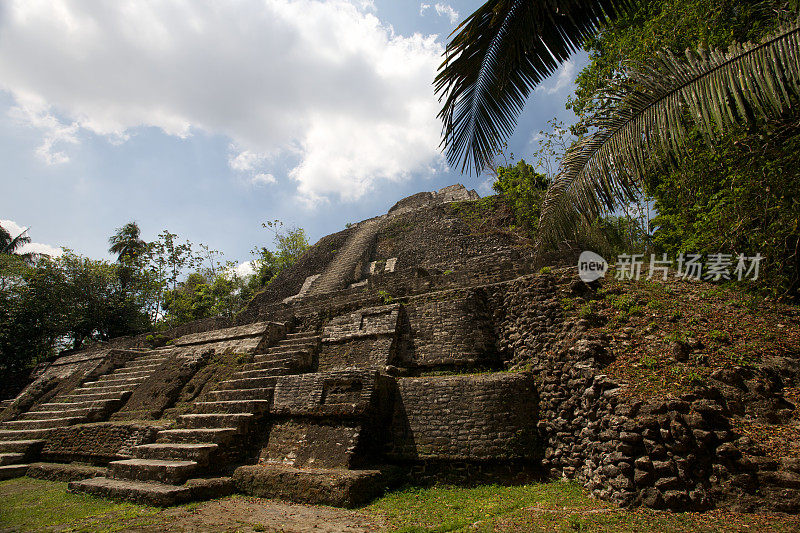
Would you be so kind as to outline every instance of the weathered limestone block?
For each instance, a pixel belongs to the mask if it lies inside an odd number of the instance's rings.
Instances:
[[[444,377],[397,378],[397,394],[392,422],[392,441],[389,447],[389,457],[402,460],[436,459],[447,460],[497,460],[534,459],[538,443],[536,425],[538,418],[538,399],[533,376],[525,373],[499,373]]]
[[[353,507],[363,504],[380,495],[386,487],[387,477],[384,472],[377,470],[298,469],[273,465],[249,465],[237,468],[234,473],[233,480],[238,491],[253,496],[268,498],[278,498],[298,502],[345,507]]]
[[[105,423],[84,424],[54,429],[48,436],[47,440],[41,452],[41,456],[44,460],[59,462],[82,461],[96,463],[104,463],[127,455],[132,447],[141,444],[150,442],[154,439],[159,427],[154,425],[103,422]]]
[[[484,292],[478,289],[446,291],[424,295],[410,299],[406,307],[412,338],[411,366],[478,365],[495,366],[501,363],[500,356],[496,348],[495,336],[489,313],[489,309]]]
[[[333,416],[355,418],[367,416],[373,411],[380,400],[380,387],[386,387],[384,379],[375,370],[349,370],[285,376],[277,377],[271,414],[286,416],[322,417]]]
[[[358,367],[382,369],[395,362],[398,356],[400,329],[406,319],[403,307],[397,304],[362,309],[353,313],[336,317],[328,322],[323,329],[322,346],[319,356],[319,367],[320,371],[339,370]]]
[[[345,424],[322,421],[293,419],[275,423],[270,429],[267,445],[261,451],[259,462],[265,464],[274,464],[304,468],[311,467],[334,468],[352,468],[357,465],[359,457],[357,455],[362,432],[362,424],[350,422]]]
[[[187,355],[213,349],[217,353],[256,353],[283,338],[286,333],[286,327],[283,323],[271,322],[258,322],[252,324],[186,335],[175,339],[173,345],[182,349],[181,353]]]

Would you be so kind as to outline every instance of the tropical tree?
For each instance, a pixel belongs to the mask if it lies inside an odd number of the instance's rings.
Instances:
[[[733,44],[728,51],[687,51],[684,62],[667,50],[647,62],[632,62],[624,67],[622,76],[609,82],[598,97],[610,104],[585,120],[589,133],[568,151],[562,163],[562,170],[550,188],[543,204],[540,220],[540,242],[555,241],[567,235],[577,220],[591,222],[604,210],[612,210],[622,202],[635,199],[653,165],[676,162],[696,130],[710,146],[723,132],[740,125],[757,125],[769,121],[777,122],[789,115],[795,115],[800,98],[800,25],[793,24],[755,44]]]
[[[627,61],[625,56],[593,57],[594,71],[585,72],[580,94],[570,103],[576,111],[589,113],[574,131],[585,136],[566,153],[561,171],[548,192],[540,216],[540,244],[573,236],[576,223],[593,224],[599,213],[628,205],[630,200],[640,200],[646,174],[659,164],[679,162],[693,136],[701,136],[708,145],[739,124],[757,131],[767,122],[773,130],[798,108],[797,25],[790,24],[755,45],[734,45],[726,52],[700,50],[681,60],[668,51]],[[481,170],[511,131],[531,89],[557,66],[583,38],[589,44],[598,42],[597,29],[610,26],[611,41],[619,35],[613,25],[620,19],[642,27],[664,23],[651,15],[662,8],[660,2],[551,2],[489,1],[466,20],[448,45],[435,85],[444,103],[440,116],[443,121],[443,143],[451,164],[468,170]],[[667,2],[675,15],[707,13],[693,46],[729,40],[733,34],[724,20],[743,17],[749,20],[740,36],[752,37],[772,25],[765,20],[796,17],[797,7],[774,2],[732,3],[697,0],[687,7],[680,2]],[[722,19],[722,37],[707,27],[708,15]],[[619,51],[637,46],[618,40]],[[660,29],[674,33],[675,27]]]
[[[630,0],[574,0],[544,1],[520,0],[489,0],[465,20],[456,30],[444,53],[445,58],[434,81],[435,89],[444,105],[438,116],[443,120],[443,144],[451,166],[479,173],[492,158],[502,143],[512,132],[524,104],[532,89],[551,74],[588,38],[607,22],[628,11],[636,3]]]
[[[270,230],[273,234],[273,241],[275,245],[275,252],[265,247],[256,248],[250,252],[255,256],[253,263],[255,273],[251,278],[249,284],[251,290],[257,291],[271,282],[282,271],[292,266],[310,246],[304,228],[293,227],[283,230],[283,223],[279,220],[273,220],[262,223],[262,227]]]
[[[147,243],[140,238],[140,229],[138,225],[135,221],[130,221],[120,228],[116,229],[115,233],[109,239],[109,252],[113,254],[117,255],[117,261],[121,264],[132,264],[147,250]]]
[[[9,255],[13,255],[28,264],[33,263],[39,256],[39,254],[32,252],[21,253],[21,248],[25,245],[31,243],[31,238],[27,235],[28,229],[24,229],[19,235],[13,238],[8,230],[0,226],[0,254]]]

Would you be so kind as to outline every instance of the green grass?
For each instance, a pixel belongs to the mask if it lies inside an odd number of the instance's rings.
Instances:
[[[410,488],[385,495],[361,511],[381,517],[387,522],[389,530],[401,533],[441,533],[455,531],[484,532],[512,532],[525,533],[537,531],[574,532],[578,531],[627,532],[660,532],[729,531],[792,532],[800,529],[798,517],[742,514],[719,511],[707,513],[674,513],[645,509],[627,510],[593,499],[576,483],[557,481],[512,487],[489,485],[472,488],[464,488],[445,486],[422,489]]]
[[[645,509],[627,510],[590,498],[578,484],[558,481],[511,487],[488,485],[471,488],[444,486],[428,488],[409,488],[388,494],[359,510],[359,514],[383,519],[386,525],[384,531],[440,533],[455,531],[486,532],[494,531],[525,533],[537,531],[667,532],[672,533],[702,531],[745,532],[792,532],[800,530],[800,520],[793,516],[740,514],[722,511],[706,513],[670,513]],[[178,531],[202,529],[203,519],[187,521],[187,514],[196,518],[214,507],[213,503],[198,502],[165,510],[125,503],[118,503],[86,495],[67,493],[67,484],[26,478],[17,478],[0,483],[0,531],[58,531],[105,532],[135,530],[140,531]],[[252,510],[263,505],[259,499],[234,495],[226,499],[239,500],[238,512],[227,518],[232,528],[253,531],[269,530],[268,526],[242,518],[252,516]]]
[[[403,533],[422,532],[438,533],[456,531],[479,522],[491,523],[501,517],[523,508],[534,507],[548,509],[557,509],[565,506],[571,508],[602,508],[608,505],[588,498],[582,488],[576,484],[556,482],[509,487],[490,485],[468,488],[446,486],[429,488],[410,488],[389,494],[372,503],[365,510],[385,518],[398,531]]]
[[[67,492],[67,483],[55,482],[27,478],[19,478],[0,482],[0,529],[8,528],[15,531],[38,531],[56,526],[63,530],[80,531],[117,531],[125,527],[129,527],[134,520],[154,515],[157,509],[125,503],[117,503],[83,494],[75,494]]]

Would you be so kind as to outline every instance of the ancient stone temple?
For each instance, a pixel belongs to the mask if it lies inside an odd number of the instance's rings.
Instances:
[[[321,239],[291,268],[284,271],[234,319],[207,319],[153,335],[122,338],[63,356],[38,368],[29,384],[0,414],[0,479],[23,475],[70,481],[69,489],[163,506],[235,493],[352,507],[367,501],[396,484],[523,482],[542,476],[578,479],[595,496],[628,505],[700,510],[719,505],[797,512],[800,508],[800,460],[772,459],[755,442],[736,433],[730,421],[743,415],[773,423],[794,418],[781,387],[800,382],[798,358],[769,357],[758,368],[726,368],[710,373],[709,380],[678,396],[640,400],[622,394],[626,386],[603,372],[614,358],[607,336],[573,310],[601,291],[578,280],[575,268],[543,269],[533,263],[530,243],[513,231],[514,218],[496,197],[483,199],[459,185],[402,199],[384,215],[364,221]]]
[[[400,201],[387,213],[323,238],[233,321],[209,320],[167,331],[160,347],[153,347],[153,337],[127,338],[64,356],[46,366],[8,409],[14,416],[2,424],[0,447],[4,478],[38,469],[43,476],[74,479],[70,489],[163,505],[238,491],[301,501],[348,505],[364,502],[402,478],[513,479],[531,474],[537,452],[537,396],[532,375],[502,371],[508,355],[498,349],[496,328],[488,300],[497,296],[486,287],[527,273],[526,253],[509,235],[473,231],[461,210],[479,197],[458,184],[435,192],[420,193]]]

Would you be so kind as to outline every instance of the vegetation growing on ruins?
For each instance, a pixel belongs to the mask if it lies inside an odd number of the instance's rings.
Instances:
[[[591,62],[578,76],[576,93],[567,105],[579,115],[579,122],[570,129],[578,138],[565,155],[561,171],[552,180],[546,200],[536,201],[538,183],[505,193],[511,198],[527,198],[523,205],[513,202],[519,219],[531,219],[532,205],[545,204],[536,228],[540,241],[552,243],[565,239],[609,254],[621,248],[629,252],[759,253],[768,258],[761,290],[774,296],[797,298],[800,281],[798,173],[796,64],[771,67],[796,46],[798,2],[770,0],[745,4],[728,0],[661,1],[641,0],[636,2],[582,3],[574,27],[562,28],[563,34],[534,39],[524,29],[544,15],[528,4],[488,2],[466,20],[448,46],[446,60],[437,79],[437,89],[444,94],[444,140],[451,162],[480,170],[486,163],[500,177],[491,159],[511,130],[528,92],[567,54],[570,44],[583,43]],[[781,33],[759,49],[726,48],[738,43],[757,42]],[[717,55],[691,55],[681,60],[685,49],[721,50]],[[566,137],[563,126],[552,123],[557,136]],[[553,38],[556,48],[542,49],[541,44]],[[502,169],[506,172],[519,165],[512,162]],[[594,18],[601,5],[605,15]],[[657,64],[673,73],[667,77]],[[520,48],[525,54],[506,53]]]

